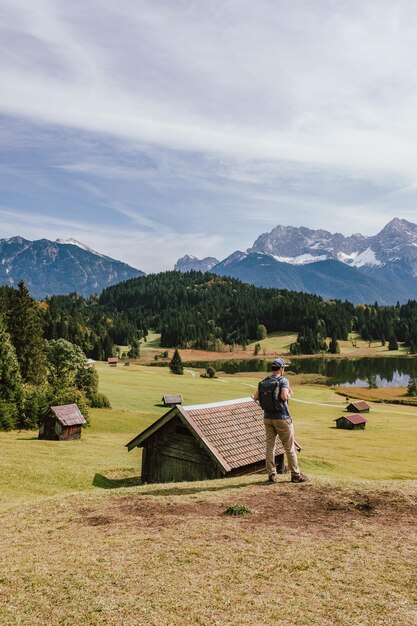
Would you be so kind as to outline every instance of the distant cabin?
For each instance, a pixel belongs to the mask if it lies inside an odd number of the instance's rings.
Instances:
[[[358,414],[354,415],[350,415],[341,417],[336,419],[336,427],[345,429],[354,430],[365,429],[365,424],[366,426],[367,420],[361,415]]]
[[[165,395],[162,397],[162,401],[165,407],[172,407],[178,404],[182,404],[183,403],[183,399],[182,395]]]
[[[69,404],[67,405],[51,406],[44,415],[41,421],[38,438],[49,440],[73,440],[81,438],[81,430],[86,421],[76,404]]]
[[[107,361],[110,366],[117,367],[118,363],[118,358],[116,357],[109,357],[107,360]]]
[[[346,407],[346,411],[357,413],[366,413],[370,411],[370,405],[368,404],[364,401],[356,401],[358,402],[351,403]]]
[[[263,422],[263,410],[250,397],[216,403],[184,406],[177,405],[128,443],[127,447],[129,451],[137,447],[143,447],[141,476],[143,483],[193,481],[235,476],[265,470],[265,432]],[[284,450],[278,442],[276,453],[277,472],[284,472]]]

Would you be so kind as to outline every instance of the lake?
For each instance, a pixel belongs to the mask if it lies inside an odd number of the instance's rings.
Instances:
[[[395,357],[338,359],[320,358],[302,359],[293,360],[288,369],[296,374],[301,373],[321,374],[326,377],[328,385],[353,386],[369,386],[369,377],[376,377],[376,384],[381,387],[398,386],[407,386],[411,377],[417,377],[417,358]]]
[[[288,374],[319,374],[325,377],[328,385],[353,386],[369,386],[369,377],[376,377],[377,386],[407,386],[411,376],[417,377],[417,358],[397,357],[360,358],[340,359],[322,357],[318,358],[306,358],[288,359],[289,365],[287,370]],[[210,366],[214,367],[216,370],[231,374],[242,372],[266,372],[271,361],[263,359],[232,359],[230,360],[202,361],[184,362],[184,367],[205,369]],[[154,365],[168,365],[168,363],[155,363]]]

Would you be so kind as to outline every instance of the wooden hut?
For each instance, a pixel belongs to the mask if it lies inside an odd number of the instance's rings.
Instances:
[[[146,483],[203,480],[247,474],[265,469],[265,434],[263,422],[263,410],[250,397],[222,402],[181,407],[177,405],[128,443],[127,447],[129,451],[139,446],[143,448],[141,480]],[[276,451],[277,471],[284,472],[284,451],[279,442]]]
[[[73,440],[81,438],[81,430],[86,421],[76,404],[68,404],[70,405],[51,406],[42,418],[39,430],[39,439],[56,440]]]
[[[118,358],[116,357],[109,357],[107,360],[108,364],[113,367],[117,367],[118,363]]]
[[[180,404],[180,406],[183,402],[183,398],[182,395],[178,394],[176,395],[165,395],[162,397],[162,401],[165,407],[175,407],[173,406]]]
[[[353,415],[343,416],[334,420],[336,423],[336,427],[345,429],[354,430],[365,429],[365,424],[366,426],[367,421],[362,415],[357,414]]]
[[[355,413],[368,413],[370,410],[370,405],[364,401],[357,401],[353,403],[351,403],[346,407],[346,411],[352,412]]]

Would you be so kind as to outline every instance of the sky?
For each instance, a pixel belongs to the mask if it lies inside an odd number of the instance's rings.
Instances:
[[[223,259],[236,250],[247,250],[261,233],[268,232],[278,225],[301,226],[344,233],[376,234],[393,216],[417,222],[417,3],[410,0],[122,0],[0,0],[0,239],[19,235],[29,239],[75,238],[94,249],[149,273],[172,269],[178,258],[186,254]]]

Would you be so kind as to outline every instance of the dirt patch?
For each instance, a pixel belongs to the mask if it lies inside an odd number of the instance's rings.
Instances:
[[[344,525],[355,520],[362,520],[367,519],[367,523],[384,524],[384,526],[405,525],[415,525],[416,508],[414,503],[390,494],[370,493],[351,493],[347,494],[331,489],[318,489],[310,485],[300,486],[280,484],[276,490],[274,485],[266,487],[270,493],[257,497],[253,495],[245,500],[245,504],[256,511],[254,520],[256,524],[264,523],[269,525],[273,522],[292,528],[317,533],[339,529]]]
[[[233,517],[239,524],[293,529],[308,533],[320,534],[339,531],[345,525],[355,521],[366,520],[367,526],[375,524],[390,527],[401,525],[402,529],[407,528],[411,530],[416,528],[416,502],[398,493],[362,492],[341,492],[335,489],[317,488],[311,485],[292,485],[286,482],[280,482],[274,485],[260,484],[242,492],[232,498],[213,499],[209,498],[191,502],[175,501],[174,495],[172,499],[144,496],[133,496],[114,499],[104,515],[81,509],[80,523],[90,526],[102,526],[114,523],[132,523],[136,526],[158,529],[165,527],[171,527],[188,518],[199,518],[226,519],[225,510],[232,505],[241,505],[246,507],[252,512],[243,516]]]
[[[84,519],[85,523],[90,526],[105,526],[111,524],[113,520],[110,517],[101,515],[95,515],[91,516],[86,516]]]

